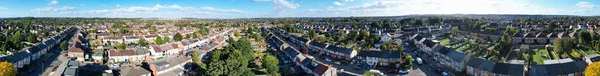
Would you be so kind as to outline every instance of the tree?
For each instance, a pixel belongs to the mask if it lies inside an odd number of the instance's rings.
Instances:
[[[311,29],[309,29],[309,31],[308,35],[310,39],[314,39],[317,35],[315,30]]]
[[[164,37],[163,40],[163,44],[166,43],[170,42],[171,41],[169,37]]]
[[[32,43],[36,43],[37,41],[37,36],[33,34],[29,34],[27,38],[27,41]]]
[[[68,43],[66,41],[62,41],[64,42],[61,42],[60,46],[62,50],[67,50],[68,48]]]
[[[176,33],[173,38],[175,41],[180,41],[184,38],[183,37],[180,33]]]
[[[578,34],[579,43],[584,44],[582,45],[589,46],[591,44],[592,38],[592,34],[591,36],[590,32],[586,31],[580,31]]]
[[[459,30],[458,27],[452,27],[451,32],[453,34],[457,34]]]
[[[401,68],[405,69],[409,69],[411,67],[413,62],[412,61],[412,56],[408,55],[406,55],[404,59],[403,64]]]
[[[15,69],[13,64],[8,62],[0,62],[0,76],[16,76],[18,71]]]
[[[160,45],[164,43],[162,39],[162,37],[158,36],[157,36],[155,40],[155,44]]]
[[[554,44],[553,42],[554,46],[554,51],[555,51],[559,54],[561,55],[570,53],[572,50],[574,46],[572,45],[574,45],[572,39],[561,39],[559,40],[555,40]]]
[[[587,66],[584,72],[585,74],[585,76],[600,76],[600,62],[593,62],[593,63]]]
[[[146,38],[142,38],[138,40],[138,44],[141,46],[147,46],[148,44],[145,39]]]
[[[116,48],[122,50],[122,49],[126,49],[127,45],[128,44],[122,43],[117,45],[116,44]]]
[[[274,56],[270,55],[266,55],[263,59],[262,61],[264,66],[265,66],[269,74],[276,75],[279,70],[277,64],[278,66],[279,61],[278,63],[279,60]]]
[[[237,37],[241,36],[240,32],[236,30],[235,29],[234,35]]]

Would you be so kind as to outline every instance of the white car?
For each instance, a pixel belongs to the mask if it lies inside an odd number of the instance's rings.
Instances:
[[[444,73],[443,71],[442,76],[449,76],[449,74],[445,72]]]
[[[324,59],[329,62],[333,61],[332,60],[328,58]]]
[[[333,62],[336,64],[342,64],[338,61],[335,61],[337,62]]]
[[[422,64],[423,62],[421,58],[416,58],[416,60],[418,64]]]
[[[398,73],[407,73],[411,70],[407,69],[402,69],[404,70],[399,70]]]
[[[379,74],[379,76],[384,76],[384,75],[381,71],[377,70],[369,70],[369,72],[377,74]]]

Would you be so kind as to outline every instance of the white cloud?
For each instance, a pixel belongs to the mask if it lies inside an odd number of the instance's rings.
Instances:
[[[8,8],[2,7],[0,7],[0,10],[8,10]]]
[[[244,14],[248,12],[240,11],[242,10],[232,9],[216,9],[212,7],[201,7],[200,9],[204,11],[218,12],[225,13],[237,13]]]
[[[569,10],[562,10],[550,8],[544,8],[534,5],[522,3],[508,1],[486,0],[451,0],[453,1],[445,0],[416,0],[398,1],[384,0],[382,1],[378,1],[366,3],[360,5],[344,7],[336,8],[329,7],[321,9],[313,9],[298,13],[303,13],[309,16],[374,16],[384,16],[397,15],[420,14],[574,14],[567,11]]]
[[[337,2],[333,2],[334,5],[340,6],[345,5],[343,3],[339,2],[335,1]]]
[[[355,0],[343,0],[343,2],[353,2]]]
[[[189,10],[193,10],[196,8],[190,7],[182,7],[178,5],[174,4],[176,5],[167,6],[167,8],[173,9],[176,10],[180,10],[185,11]]]
[[[187,10],[192,10],[196,8],[190,7],[184,7],[177,5],[166,6],[158,4],[154,5],[156,6],[150,7],[133,6],[131,7],[120,7],[120,5],[115,5],[118,7],[115,9],[110,9],[96,10],[92,10],[86,11],[83,13],[94,14],[103,14],[110,13],[114,14],[125,13],[145,13],[143,14],[155,13],[155,12],[165,8],[169,9],[178,10],[182,10],[186,11]]]
[[[275,12],[279,12],[284,11],[290,9],[295,9],[300,6],[299,4],[295,4],[287,1],[285,0],[273,0],[273,5],[275,5]]]
[[[57,0],[53,0],[48,4],[51,5],[55,5],[59,3]]]
[[[582,1],[584,2],[580,2],[575,5],[579,8],[588,9],[596,8],[599,6],[590,3],[588,2]]]
[[[42,13],[49,12],[55,12],[53,13],[61,12],[65,12],[78,10],[74,7],[64,6],[60,8],[50,7],[41,8],[33,9],[32,12]]]
[[[267,2],[272,0],[251,0],[249,1],[256,2]]]
[[[120,7],[119,3],[118,5],[117,3],[116,7]]]

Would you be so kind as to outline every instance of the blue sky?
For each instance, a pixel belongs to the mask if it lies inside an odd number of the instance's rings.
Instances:
[[[600,0],[0,0],[0,17],[24,17],[28,16],[39,17],[115,17],[120,18],[124,17],[129,18],[146,17],[175,18],[246,18],[269,17],[337,17],[360,16],[393,16],[415,14],[536,14],[559,15],[576,15],[591,16],[600,15],[599,6]]]

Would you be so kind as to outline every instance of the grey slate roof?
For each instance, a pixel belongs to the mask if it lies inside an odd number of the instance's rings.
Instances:
[[[493,71],[491,72],[498,74],[508,75],[515,76],[523,76],[524,72],[524,68],[522,64],[517,64],[501,63],[496,63],[494,66]]]
[[[384,58],[399,58],[401,57],[400,53],[402,52],[398,51],[368,51],[364,50],[366,51],[360,51],[360,52],[357,56],[371,57]]]

